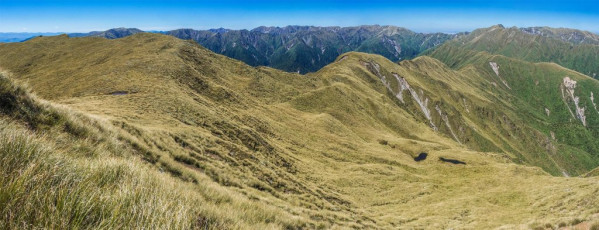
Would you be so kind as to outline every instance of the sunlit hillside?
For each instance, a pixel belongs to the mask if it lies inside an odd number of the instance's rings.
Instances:
[[[355,52],[345,53],[317,72],[304,75],[289,73],[265,67],[253,67],[210,51],[195,43],[160,34],[139,33],[121,39],[50,37],[35,38],[26,42],[0,45],[0,67],[4,70],[0,92],[1,130],[0,149],[3,178],[0,189],[1,228],[198,228],[202,229],[403,228],[543,228],[584,225],[598,226],[599,179],[590,171],[599,165],[593,141],[597,138],[599,114],[592,109],[591,92],[599,93],[599,81],[553,64],[533,63],[481,53],[459,64],[446,65],[447,50],[441,48],[431,56],[395,63],[381,56]],[[585,108],[583,121],[575,115],[581,106]],[[578,141],[571,140],[572,135],[579,135]]]

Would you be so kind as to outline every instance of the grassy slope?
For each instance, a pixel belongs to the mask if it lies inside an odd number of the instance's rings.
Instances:
[[[413,102],[409,101],[404,106],[389,93],[369,65],[379,64],[384,75],[394,72],[402,75],[415,87],[421,88],[436,101],[448,101],[441,105],[453,117],[458,117],[451,95],[437,94],[431,82],[451,82],[442,78],[449,69],[437,61],[423,58],[398,66],[380,56],[352,53],[314,74],[297,75],[266,68],[251,68],[242,63],[210,52],[194,44],[166,36],[153,34],[137,34],[123,39],[111,40],[88,38],[39,38],[25,43],[0,46],[0,66],[13,72],[18,81],[28,83],[40,96],[111,123],[117,130],[137,139],[151,154],[144,154],[158,167],[169,170],[183,180],[198,181],[197,187],[209,182],[193,179],[207,176],[235,193],[298,217],[301,221],[282,222],[288,218],[263,217],[254,212],[244,213],[256,222],[273,223],[277,226],[306,224],[311,227],[434,227],[438,228],[469,227],[476,228],[534,226],[549,224],[569,223],[592,218],[597,212],[597,178],[553,178],[537,168],[513,164],[501,154],[472,151],[452,140],[447,131],[433,132]],[[470,92],[469,103],[490,103],[484,94]],[[468,165],[454,165],[438,161],[439,156],[465,161]],[[411,158],[422,151],[429,152],[429,159],[418,163]],[[490,133],[473,135],[477,143],[489,143]],[[467,87],[468,78],[450,87]],[[116,91],[129,91],[128,95],[110,95]],[[481,149],[494,149],[491,144],[480,144]],[[434,115],[434,123],[440,124],[441,118]],[[258,202],[253,202],[243,207],[252,208]],[[423,78],[428,73],[438,79]],[[451,77],[475,77],[463,74]],[[418,69],[419,64],[430,68]]]
[[[587,177],[598,176],[599,176],[599,168],[597,168],[593,170],[586,174]]]
[[[31,95],[23,88],[14,84],[4,73],[0,73],[0,172],[0,229],[57,228],[61,229],[94,228],[123,228],[178,229],[201,228],[215,229],[232,228],[249,228],[260,229],[305,226],[305,222],[290,216],[280,210],[264,206],[216,184],[206,177],[199,175],[193,178],[194,183],[184,181],[148,164],[150,153],[133,137],[115,128],[101,119],[92,118],[64,107],[45,102]]]
[[[538,140],[539,144],[543,145],[550,156],[545,158],[554,160],[557,166],[571,175],[580,175],[596,167],[599,163],[599,112],[595,109],[591,99],[591,93],[596,94],[599,90],[599,82],[579,73],[554,64],[546,63],[531,63],[498,55],[492,55],[485,52],[473,51],[454,42],[450,42],[441,46],[429,55],[440,60],[462,73],[474,76],[483,76],[483,81],[479,80],[476,87],[488,89],[486,94],[495,100],[499,106],[494,108],[510,111],[512,119],[516,119],[541,133],[546,141]],[[579,106],[585,108],[586,126],[568,111],[576,112],[573,101],[562,96],[562,86],[564,77],[569,77],[577,82],[574,95],[579,97]],[[490,62],[498,63],[500,76],[507,82],[511,89],[503,85],[490,66]],[[534,145],[525,145],[521,151],[526,152],[539,152],[540,149],[533,149]],[[552,167],[544,163],[535,163],[550,172],[558,174]],[[519,139],[526,138],[527,133],[515,133],[515,137]],[[549,116],[545,111],[545,107],[550,111]]]

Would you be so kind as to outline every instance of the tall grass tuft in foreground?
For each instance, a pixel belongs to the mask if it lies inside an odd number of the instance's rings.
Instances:
[[[0,229],[19,229],[44,228],[63,229],[86,228],[113,228],[176,229],[193,228],[198,219],[198,210],[194,210],[193,204],[201,203],[200,200],[189,199],[178,186],[169,181],[163,180],[137,165],[117,159],[104,159],[82,160],[69,159],[53,152],[54,148],[38,144],[44,142],[23,131],[17,131],[6,124],[1,124],[0,141],[0,212],[1,216]]]

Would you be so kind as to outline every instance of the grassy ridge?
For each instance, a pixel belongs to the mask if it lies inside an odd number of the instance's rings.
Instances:
[[[174,184],[190,186],[192,192],[178,196],[190,200],[192,216],[213,221],[216,228],[397,228],[532,228],[542,226],[572,225],[597,218],[597,178],[569,178],[553,177],[536,167],[513,164],[519,151],[510,151],[525,145],[538,146],[545,139],[529,138],[524,142],[516,142],[506,134],[537,132],[520,121],[497,101],[498,92],[489,93],[475,85],[481,83],[474,67],[470,72],[454,71],[435,59],[424,57],[398,65],[380,56],[349,52],[318,72],[306,75],[292,74],[268,68],[252,68],[240,62],[213,53],[192,43],[157,34],[137,34],[126,38],[114,40],[58,37],[34,39],[25,43],[0,46],[0,66],[12,71],[16,81],[28,83],[39,95],[109,124],[125,146],[132,147],[132,157],[123,161],[138,162],[139,158],[145,159],[144,170],[162,170],[176,177]],[[439,129],[434,132],[417,103],[404,91],[404,104],[396,96],[399,85],[391,83],[392,92],[382,83],[381,78],[394,79],[393,72],[405,78],[418,94],[428,98],[433,122]],[[458,138],[453,137],[442,116],[434,109],[438,104]],[[428,152],[428,158],[420,163],[412,159],[422,152]],[[506,120],[513,122],[526,131],[510,130]],[[460,115],[469,113],[488,116],[484,120]],[[466,165],[455,165],[439,159],[461,160]],[[57,142],[68,150],[73,142]]]
[[[254,228],[259,229],[301,226],[301,222],[293,222],[293,218],[286,218],[278,222],[285,215],[253,203],[225,190],[203,178],[194,179],[199,183],[190,183],[164,173],[140,159],[145,158],[126,136],[110,126],[65,109],[55,107],[32,96],[21,87],[15,86],[5,75],[0,75],[0,131],[0,172],[2,176],[0,180],[0,229],[42,228],[120,228],[185,229],[193,228],[212,229],[235,228]]]

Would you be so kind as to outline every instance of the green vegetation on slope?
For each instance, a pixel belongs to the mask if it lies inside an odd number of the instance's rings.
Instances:
[[[518,28],[522,31],[526,33],[539,35],[552,38],[559,39],[563,41],[569,42],[573,44],[588,44],[599,45],[599,35],[588,31],[584,31],[575,29],[565,28],[538,27],[530,27],[526,28]]]
[[[575,178],[553,177],[536,167],[514,164],[508,147],[529,144],[514,141],[505,134],[497,138],[493,134],[504,132],[503,113],[515,118],[482,89],[471,85],[478,75],[458,72],[431,58],[422,58],[397,65],[381,56],[361,53],[347,53],[316,73],[305,75],[294,74],[263,67],[255,68],[209,51],[193,43],[158,34],[137,34],[122,39],[74,38],[63,37],[37,38],[21,44],[0,45],[0,66],[14,73],[14,80],[28,83],[36,94],[93,118],[106,121],[136,149],[144,149],[133,155],[146,159],[143,170],[163,169],[176,177],[173,184],[190,186],[190,193],[179,198],[188,197],[193,208],[209,207],[198,215],[234,228],[488,228],[514,228],[571,225],[598,217],[597,177]],[[430,122],[411,93],[403,92],[404,103],[395,95],[401,86],[393,82],[393,72],[406,79],[416,94],[429,99],[427,107],[432,113]],[[486,109],[476,113],[491,114],[493,123],[459,117],[467,109],[473,113],[479,107]],[[208,186],[232,198],[224,201],[204,187]],[[429,153],[426,160],[417,162],[412,158],[423,152]],[[478,125],[493,127],[493,132],[483,131]],[[439,159],[466,162],[456,165]],[[474,151],[467,146],[473,146],[486,151]],[[388,79],[390,91],[381,79]],[[496,104],[498,111],[486,110]],[[123,159],[134,163],[137,157]],[[262,215],[264,208],[272,214]]]
[[[596,107],[595,96],[599,90],[599,82],[579,73],[554,64],[544,63],[532,63],[502,56],[475,51],[452,43],[448,43],[431,52],[430,56],[438,59],[460,72],[480,77],[474,82],[476,88],[486,89],[485,93],[495,100],[497,105],[496,110],[511,111],[512,120],[516,118],[529,127],[534,129],[543,134],[539,138],[540,149],[528,144],[523,146],[522,152],[541,152],[543,147],[549,156],[535,157],[534,161],[551,159],[560,168],[568,174],[573,175],[583,174],[599,165],[599,112]],[[576,82],[571,97],[566,87],[566,78]],[[532,163],[540,166],[558,176],[560,172],[543,163]],[[533,134],[524,132],[513,137],[521,140]],[[498,76],[494,71],[490,63],[495,63],[498,67]],[[577,113],[577,106],[581,109]]]
[[[182,29],[170,31],[165,33],[182,39],[191,39],[214,52],[239,60],[253,66],[268,66],[286,71],[304,73],[316,71],[335,60],[340,54],[351,51],[358,51],[382,55],[394,61],[413,58],[422,52],[438,45],[454,37],[453,35],[438,33],[427,34],[417,33],[399,27],[375,25],[371,26],[337,27],[290,26],[284,27],[259,27],[252,30],[202,30]]]
[[[532,34],[515,27],[509,28],[505,28],[500,25],[487,28],[478,29],[467,35],[459,37],[451,41],[444,44],[444,50],[448,47],[458,47],[461,49],[476,51],[484,51],[492,54],[496,54],[531,62],[553,62],[565,67],[579,72],[591,77],[595,78],[599,77],[599,49],[599,44],[593,43],[581,43],[577,44],[563,40],[559,37],[550,33],[536,34]],[[458,58],[452,58],[451,62],[461,62],[462,60]]]

